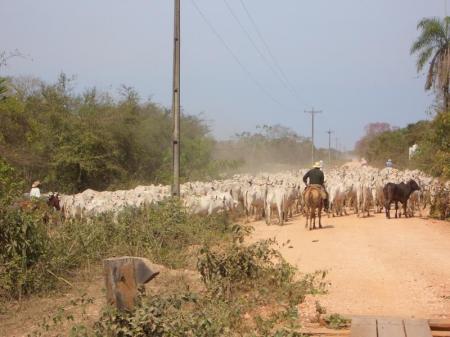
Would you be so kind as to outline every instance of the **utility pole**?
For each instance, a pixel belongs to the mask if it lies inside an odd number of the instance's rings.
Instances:
[[[331,166],[331,134],[335,133],[334,132],[333,130],[329,129],[329,130],[325,132],[328,133],[329,139],[328,153],[329,161],[328,165]]]
[[[307,113],[311,114],[312,128],[311,134],[312,150],[312,164],[314,164],[314,120],[315,114],[322,113],[322,111],[317,111],[312,108],[313,109],[309,111],[305,111],[305,113]]]
[[[180,0],[174,0],[174,38],[173,61],[173,96],[172,103],[173,125],[173,137],[172,141],[173,149],[173,173],[172,196],[180,197],[180,122]]]
[[[339,153],[338,146],[338,139],[339,138],[335,137],[335,144],[336,156],[336,160],[338,160]]]

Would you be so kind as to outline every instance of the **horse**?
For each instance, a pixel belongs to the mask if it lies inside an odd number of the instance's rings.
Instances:
[[[322,193],[320,189],[312,186],[308,186],[304,194],[305,208],[306,221],[305,226],[306,229],[308,226],[308,217],[309,219],[309,230],[315,229],[316,211],[318,211],[319,224],[319,228],[322,228],[321,219],[321,212],[324,205],[323,199],[322,197]]]
[[[51,208],[52,208],[58,211],[61,211],[59,195],[59,193],[50,193],[47,201],[47,205]]]
[[[32,198],[32,199],[19,200],[13,204],[12,208],[18,208],[20,211],[30,213],[40,212],[44,223],[48,223],[53,217],[49,211],[52,210],[61,211],[59,195],[58,193],[49,193],[47,200],[43,198],[37,199]]]

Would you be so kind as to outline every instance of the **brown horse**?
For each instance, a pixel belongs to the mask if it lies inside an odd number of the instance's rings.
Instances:
[[[33,199],[19,200],[15,202],[11,207],[21,210],[22,212],[39,214],[44,222],[45,224],[52,220],[52,223],[58,222],[57,215],[55,219],[55,215],[59,214],[61,210],[59,197],[59,193],[49,194],[47,201],[45,198],[39,199]],[[57,210],[59,212],[53,212]]]
[[[316,211],[317,209],[319,221],[319,228],[322,228],[321,219],[321,212],[324,205],[323,199],[322,197],[322,193],[320,189],[313,186],[309,186],[306,190],[304,195],[305,209],[306,221],[305,228],[308,228],[308,219],[309,217],[309,230],[315,229]]]
[[[61,209],[60,204],[59,193],[53,193],[49,195],[49,197],[47,201],[47,205],[51,208],[55,210],[60,211]]]

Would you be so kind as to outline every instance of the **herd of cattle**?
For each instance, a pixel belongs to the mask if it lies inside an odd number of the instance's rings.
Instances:
[[[295,214],[303,213],[304,209],[303,191],[304,187],[302,179],[307,170],[299,170],[274,174],[242,175],[235,175],[232,179],[186,183],[181,186],[181,198],[184,205],[190,213],[207,215],[219,212],[242,212],[248,221],[264,219],[269,225],[275,217],[280,225]],[[325,170],[325,183],[329,196],[329,215],[338,216],[346,215],[351,211],[360,216],[368,216],[372,212],[381,212],[386,204],[385,196],[391,197],[403,192],[392,188],[388,194],[382,190],[387,183],[406,183],[413,180],[421,189],[414,188],[409,198],[408,209],[403,199],[404,216],[421,215],[423,209],[432,203],[439,191],[446,190],[447,196],[450,189],[450,182],[443,184],[417,170],[400,171],[392,168],[378,169],[370,167],[348,167],[344,166],[338,169]],[[70,218],[81,217],[90,217],[105,213],[117,213],[128,207],[141,207],[162,201],[170,196],[170,186],[139,186],[132,190],[126,190],[98,192],[90,189],[78,194],[60,196],[60,204],[65,216]],[[400,184],[401,189],[409,184]]]

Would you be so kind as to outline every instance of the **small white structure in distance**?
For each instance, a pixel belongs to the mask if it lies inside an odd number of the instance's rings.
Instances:
[[[418,149],[418,145],[416,144],[415,144],[410,147],[409,148],[409,159],[410,161],[413,156],[414,156]]]

